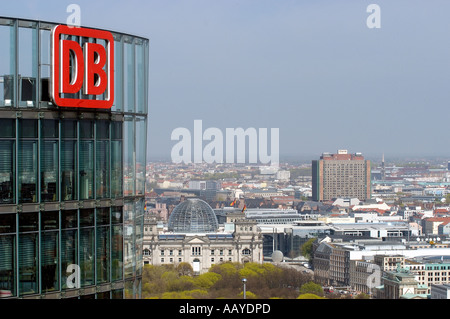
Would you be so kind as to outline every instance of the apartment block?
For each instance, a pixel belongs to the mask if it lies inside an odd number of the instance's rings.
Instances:
[[[339,198],[357,198],[360,200],[365,200],[371,197],[370,179],[371,175],[370,165],[370,161],[365,159],[361,153],[349,154],[347,150],[338,150],[337,154],[323,153],[319,160],[312,160],[312,193],[314,201],[327,201]]]

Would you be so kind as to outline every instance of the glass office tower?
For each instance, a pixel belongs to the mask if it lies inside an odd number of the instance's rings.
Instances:
[[[55,23],[0,17],[0,39],[2,46],[0,53],[0,298],[140,298],[142,267],[143,215],[144,209],[148,91],[148,39],[112,31],[114,39],[114,75],[115,97],[112,109],[86,109],[56,106],[51,101],[49,91],[51,80],[51,31]],[[72,265],[79,266],[79,285],[71,285]],[[72,40],[81,42],[92,40],[79,37]]]

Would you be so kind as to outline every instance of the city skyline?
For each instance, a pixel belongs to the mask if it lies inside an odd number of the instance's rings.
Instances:
[[[198,299],[269,299],[321,298],[332,299],[450,299],[450,154],[446,147],[446,46],[443,8],[425,7],[418,1],[403,7],[385,2],[370,4],[349,0],[339,4],[324,0],[312,3],[296,0],[276,4],[270,1],[130,1],[125,5],[82,1],[75,3],[22,1],[0,14],[0,34],[4,46],[0,58],[0,299],[180,299],[181,295]],[[430,25],[412,27],[402,23],[419,18]],[[236,266],[235,275],[221,265],[229,262]],[[408,19],[392,20],[402,8]],[[261,269],[266,279],[254,277]],[[290,272],[279,273],[278,266]]]
[[[230,128],[279,128],[279,143],[280,157],[313,157],[342,148],[364,153],[367,157],[396,156],[450,156],[445,141],[448,92],[450,44],[443,40],[450,32],[446,13],[450,7],[447,1],[434,1],[432,5],[424,1],[347,1],[336,3],[329,1],[310,2],[304,1],[277,2],[245,1],[189,1],[185,2],[135,1],[120,3],[77,1],[81,9],[81,24],[141,35],[150,39],[149,106],[150,111],[148,149],[148,158],[170,158],[170,152],[175,142],[170,140],[171,132],[179,127],[193,128],[194,120],[202,119],[205,127]],[[66,10],[71,1],[17,1],[2,10],[2,15],[65,23],[69,14]],[[366,11],[370,3],[377,3],[381,9],[381,28],[368,29],[366,21],[370,14]]]

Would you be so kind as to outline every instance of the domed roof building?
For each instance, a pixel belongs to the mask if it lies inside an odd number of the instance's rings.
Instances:
[[[175,207],[170,216],[168,222],[168,229],[170,232],[181,233],[207,233],[216,232],[219,227],[216,215],[208,203],[198,198],[185,200]]]
[[[173,209],[168,221],[167,228],[159,226],[155,220],[149,219],[144,219],[144,229],[143,256],[144,264],[160,265],[171,264],[176,265],[183,262],[189,263],[192,267],[195,274],[200,274],[206,272],[215,264],[225,262],[263,262],[263,243],[261,230],[257,225],[256,221],[246,219],[244,214],[238,209],[233,213],[227,214],[227,221],[223,225],[219,225],[215,212],[207,202],[197,198],[184,200]]]

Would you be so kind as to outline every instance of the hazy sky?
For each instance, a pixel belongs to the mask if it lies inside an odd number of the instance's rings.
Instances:
[[[413,155],[450,156],[450,0],[424,0],[353,0],[291,0],[235,0],[81,1],[17,1],[2,6],[1,15],[65,23],[69,14],[65,11],[69,4],[75,3],[81,6],[81,24],[144,36],[150,39],[149,101],[149,155],[168,157],[175,142],[169,138],[176,127],[185,127],[193,131],[194,119],[202,120],[204,129],[209,127],[226,128],[279,128],[280,155],[317,157],[323,152],[333,152],[341,148],[374,156]],[[369,29],[365,23],[370,14],[365,10],[373,2],[381,7],[381,29]]]

